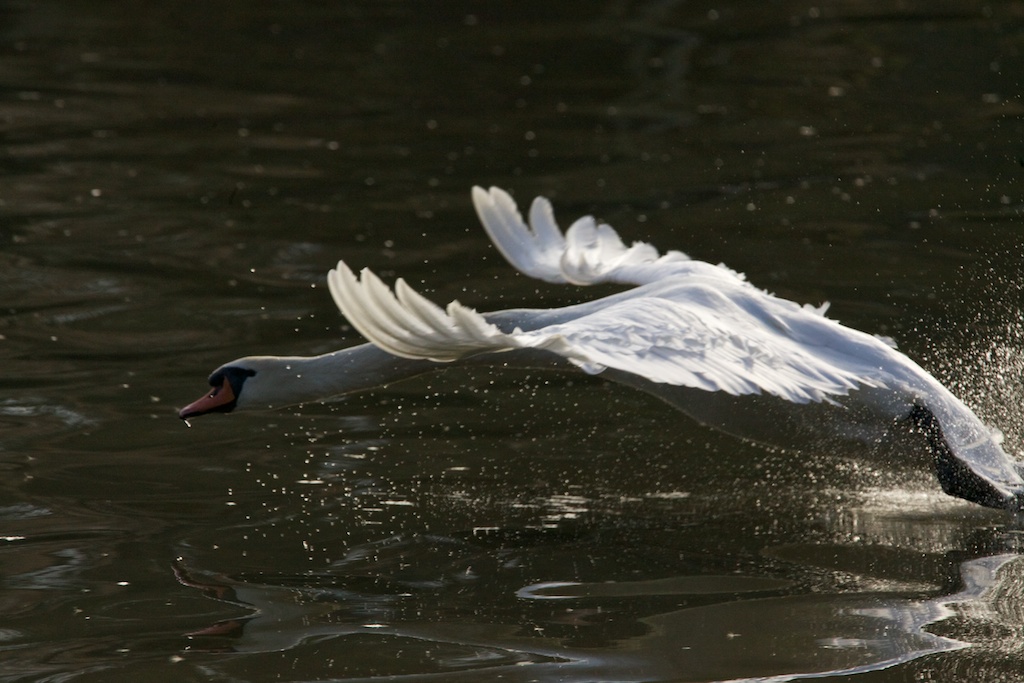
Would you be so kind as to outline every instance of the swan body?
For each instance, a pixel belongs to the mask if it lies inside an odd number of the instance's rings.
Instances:
[[[612,228],[585,216],[561,232],[548,201],[537,197],[525,222],[511,197],[498,188],[471,193],[479,217],[497,249],[522,273],[552,283],[582,285],[614,283],[631,287],[608,297],[556,309],[514,309],[480,313],[454,301],[443,310],[399,279],[392,290],[366,268],[358,276],[342,261],[327,275],[331,294],[345,317],[370,343],[315,357],[246,357],[223,365],[210,376],[211,392],[179,411],[180,418],[247,408],[271,408],[365,390],[457,363],[519,367],[572,367],[649,392],[702,422],[748,439],[791,448],[838,438],[874,442],[889,438],[894,427],[905,422],[925,436],[941,486],[946,492],[986,506],[1017,510],[1024,506],[1024,483],[1020,466],[1001,449],[999,433],[985,426],[971,410],[888,340],[848,328],[824,316],[826,307],[801,306],[758,289],[729,268],[695,260],[676,250],[662,254],[644,242],[627,247]]]

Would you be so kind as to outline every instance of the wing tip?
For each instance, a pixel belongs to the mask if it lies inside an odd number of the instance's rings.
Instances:
[[[397,280],[393,291],[370,268],[363,268],[357,277],[342,260],[328,274],[328,286],[336,304],[349,323],[374,345],[393,355],[413,359],[423,359],[439,362],[450,362],[474,353],[499,351],[516,347],[513,338],[506,335],[475,310],[453,300],[446,311],[419,293],[402,279]]]

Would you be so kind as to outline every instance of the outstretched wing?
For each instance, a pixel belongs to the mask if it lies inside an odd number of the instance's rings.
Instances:
[[[525,274],[551,283],[587,285],[605,282],[639,285],[656,281],[674,273],[676,264],[689,261],[689,257],[678,251],[670,251],[661,256],[651,244],[637,242],[627,248],[614,229],[587,216],[576,220],[563,235],[555,220],[550,202],[541,196],[534,199],[529,212],[529,225],[524,221],[514,200],[503,190],[493,187],[488,190],[474,186],[472,197],[479,218],[495,246],[512,265]]]
[[[828,345],[818,346],[801,341],[801,323],[840,327],[816,314],[796,307],[762,316],[748,312],[724,297],[714,307],[721,314],[723,304],[729,315],[721,318],[708,309],[707,291],[696,291],[693,299],[669,299],[643,296],[623,300],[575,320],[516,335],[517,344],[556,352],[593,375],[609,367],[643,377],[649,381],[741,395],[766,393],[797,403],[825,401],[863,385],[882,386],[887,378],[872,361],[879,349],[868,347],[865,359]],[[846,347],[847,351],[865,342],[867,335]],[[785,321],[790,314],[800,318],[796,321]]]
[[[562,356],[593,375],[610,368],[644,377],[650,381],[742,395],[765,392],[795,402],[828,400],[829,395],[841,395],[858,386],[884,384],[874,357],[883,345],[867,335],[848,330],[814,313],[783,301],[780,309],[761,316],[698,284],[690,295],[677,288],[672,299],[639,294],[597,307],[575,319],[529,331],[502,332],[480,314],[454,301],[444,310],[420,295],[400,279],[393,294],[371,271],[363,270],[359,279],[341,261],[328,277],[331,291],[344,316],[371,342],[394,355],[446,362],[473,354],[526,348],[543,349]],[[806,335],[838,335],[842,344],[807,344]],[[867,353],[846,354],[842,345],[849,349],[862,344]],[[746,296],[750,288],[738,288],[739,295]]]

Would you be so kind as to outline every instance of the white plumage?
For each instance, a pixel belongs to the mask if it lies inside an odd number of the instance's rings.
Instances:
[[[330,290],[343,315],[373,344],[312,358],[247,357],[220,367],[211,377],[212,393],[180,411],[182,418],[240,407],[281,405],[365,389],[454,362],[485,362],[537,366],[538,357],[566,361],[591,374],[597,374],[647,390],[708,424],[760,441],[774,442],[774,422],[802,423],[795,434],[880,438],[899,420],[907,420],[926,434],[944,490],[992,507],[1019,508],[1024,486],[1016,464],[999,447],[999,437],[943,386],[886,340],[842,326],[824,315],[826,307],[801,306],[758,289],[730,268],[694,260],[678,250],[662,254],[642,241],[627,247],[612,228],[584,216],[562,233],[547,199],[535,199],[525,223],[510,195],[499,189],[472,189],[478,215],[495,246],[512,265],[525,274],[552,283],[582,285],[618,283],[632,288],[606,298],[557,309],[516,309],[482,314],[453,300],[444,310],[398,279],[393,291],[367,269],[357,277],[343,261],[327,275]],[[795,410],[795,404],[833,406],[835,411]]]

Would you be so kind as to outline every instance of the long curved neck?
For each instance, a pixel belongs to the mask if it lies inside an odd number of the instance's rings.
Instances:
[[[268,374],[260,385],[264,396],[243,393],[250,408],[276,408],[369,390],[455,365],[498,366],[549,369],[560,367],[570,367],[567,362],[550,352],[526,349],[497,353],[486,353],[463,358],[449,364],[421,359],[409,359],[395,356],[367,343],[322,355],[309,357],[266,357],[250,359],[264,368],[256,372]]]
[[[364,344],[321,355],[309,357],[278,357],[272,359],[278,376],[272,382],[273,395],[264,407],[277,407],[315,401],[335,396],[363,391],[419,375],[436,369],[439,364],[428,360],[415,360],[398,357],[387,353],[371,344]]]

